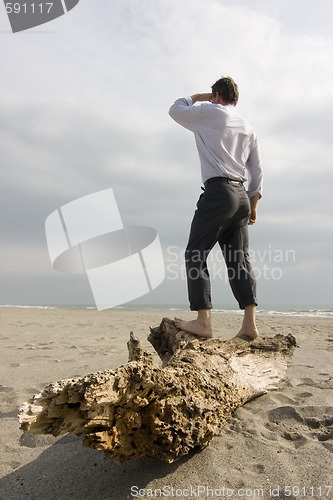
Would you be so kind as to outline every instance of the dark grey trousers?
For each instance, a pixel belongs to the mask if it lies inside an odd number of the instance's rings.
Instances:
[[[212,309],[210,278],[207,266],[207,259],[210,252],[216,243],[219,243],[227,267],[230,286],[240,308],[244,309],[247,305],[256,304],[256,285],[249,260],[248,249],[248,222],[250,211],[250,205],[248,196],[243,185],[231,182],[224,178],[214,178],[212,182],[208,182],[203,193],[199,198],[191,226],[189,239],[185,254],[189,301],[191,310]]]

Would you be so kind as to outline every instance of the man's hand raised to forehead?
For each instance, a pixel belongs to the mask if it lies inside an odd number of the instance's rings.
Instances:
[[[212,93],[198,93],[191,96],[192,102],[193,103],[200,101],[210,101],[211,97],[212,97]]]

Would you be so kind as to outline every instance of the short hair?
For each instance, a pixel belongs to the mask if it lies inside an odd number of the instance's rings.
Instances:
[[[212,89],[213,96],[215,97],[217,92],[219,94],[225,103],[230,104],[236,105],[239,98],[239,94],[238,87],[235,81],[231,77],[227,76],[220,79],[213,84]]]

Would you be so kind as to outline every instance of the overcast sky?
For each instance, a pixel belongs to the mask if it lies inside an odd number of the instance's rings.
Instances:
[[[50,23],[16,34],[11,33],[4,7],[0,7],[1,78],[0,83],[1,233],[1,304],[69,304],[94,303],[86,276],[60,273],[52,269],[46,245],[44,223],[49,214],[66,203],[99,190],[113,188],[124,224],[150,226],[157,230],[163,247],[167,277],[161,286],[137,302],[178,305],[187,303],[186,282],[181,275],[182,262],[173,256],[186,246],[190,223],[201,186],[199,163],[192,134],[171,120],[167,111],[176,98],[210,90],[210,86],[222,75],[230,75],[237,81],[240,91],[238,109],[257,129],[265,172],[264,195],[260,203],[257,223],[249,228],[253,262],[258,274],[258,297],[261,307],[332,306],[333,221],[332,217],[333,153],[333,2],[329,0],[157,0],[81,0],[74,9]],[[213,280],[213,306],[237,305],[221,275]]]

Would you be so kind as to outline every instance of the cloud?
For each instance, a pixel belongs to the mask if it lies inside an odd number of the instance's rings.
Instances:
[[[250,3],[238,0],[233,3],[215,0],[160,1],[119,0],[100,6],[86,2],[53,23],[53,33],[7,35],[3,40],[6,49],[3,54],[5,72],[1,82],[0,144],[4,174],[2,204],[5,215],[2,231],[6,249],[5,269],[14,269],[17,261],[22,274],[22,287],[16,272],[13,287],[22,301],[28,300],[32,278],[23,273],[22,263],[35,270],[45,249],[44,222],[49,213],[66,202],[104,188],[113,187],[125,223],[156,227],[164,247],[185,245],[191,219],[200,190],[199,164],[192,135],[173,122],[168,115],[168,108],[177,97],[208,89],[221,74],[231,74],[239,83],[241,96],[238,110],[257,128],[265,170],[265,192],[259,208],[258,224],[251,231],[253,244],[262,249],[268,245],[297,248],[298,262],[292,282],[304,263],[315,262],[324,269],[327,253],[331,251],[329,227],[332,143],[330,137],[332,126],[332,37],[325,30],[319,31],[319,19],[326,27],[333,5],[325,3],[325,10],[316,9],[317,29],[306,31],[314,6],[307,0],[302,17],[296,18],[296,10],[288,17],[275,1]],[[46,260],[42,267],[45,278],[34,300],[43,297],[42,288],[63,282],[63,290],[67,289],[68,279],[46,271]],[[323,279],[324,273],[310,270],[312,280]],[[266,284],[267,296],[275,294],[273,283]],[[166,300],[174,296],[174,290],[159,293]],[[280,285],[288,288],[291,278],[286,277]],[[62,293],[58,285],[52,297]],[[299,293],[300,303],[304,294],[301,286]],[[312,298],[324,300],[324,294]],[[25,253],[25,246],[35,250]],[[310,237],[312,250],[308,251]]]

